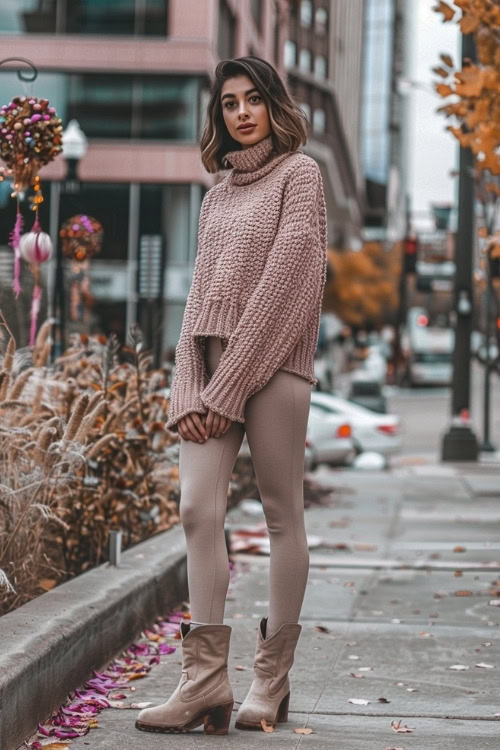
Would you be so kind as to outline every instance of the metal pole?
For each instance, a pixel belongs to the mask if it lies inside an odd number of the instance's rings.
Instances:
[[[451,426],[443,438],[442,449],[442,461],[476,461],[478,457],[478,444],[477,439],[468,422],[470,403],[471,340],[472,326],[473,285],[472,281],[474,234],[474,159],[471,149],[460,147],[458,225],[455,256],[456,269],[455,280],[455,311],[456,315],[455,344],[453,361],[452,402]],[[462,35],[462,67],[464,67],[466,59],[475,59],[475,48],[473,35]]]
[[[492,298],[491,277],[489,271],[487,271],[488,275],[487,279],[486,296],[486,358],[484,366],[484,382],[483,405],[483,441],[481,447],[481,451],[488,452],[495,452],[496,448],[491,442],[490,437],[490,386],[492,365],[490,354],[490,341],[492,333],[491,327],[492,317]]]

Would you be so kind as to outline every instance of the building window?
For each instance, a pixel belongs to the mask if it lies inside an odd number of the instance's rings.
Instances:
[[[286,40],[284,46],[284,67],[287,69],[294,68],[296,65],[296,52],[297,54],[296,44],[290,40]]]
[[[199,79],[189,76],[139,75],[82,73],[67,75],[67,119],[77,119],[86,135],[91,138],[126,138],[195,141],[197,132]]]
[[[325,132],[326,120],[324,109],[318,108],[314,110],[313,115],[313,119],[312,124],[313,132],[321,134]]]
[[[312,23],[312,4],[311,0],[301,0],[300,5],[300,22],[303,27],[310,27]]]
[[[325,35],[327,30],[328,14],[326,8],[318,8],[315,13],[315,30],[316,34],[321,35]]]
[[[309,104],[305,102],[301,102],[300,105],[299,105],[306,116],[309,123],[310,123],[311,111],[310,105]]]
[[[220,58],[233,58],[235,49],[236,27],[236,21],[226,1],[227,0],[219,0],[219,19],[218,28],[217,51]]]
[[[251,11],[252,15],[255,25],[259,32],[262,30],[262,0],[251,0]]]
[[[123,35],[140,35],[167,36],[168,4],[167,0],[19,0],[6,4],[8,8],[0,8],[0,29],[4,32],[35,33],[53,33]]]
[[[311,54],[310,50],[306,49],[301,49],[299,57],[299,68],[301,72],[310,73],[311,71]]]
[[[321,55],[316,55],[314,62],[314,73],[317,78],[321,79],[325,79],[327,76],[327,62],[325,57]]]

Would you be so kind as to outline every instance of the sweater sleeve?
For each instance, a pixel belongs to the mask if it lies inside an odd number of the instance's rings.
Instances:
[[[200,398],[200,393],[203,388],[205,376],[205,367],[202,349],[191,335],[202,298],[201,285],[201,240],[207,214],[208,196],[207,191],[202,202],[198,226],[198,244],[192,280],[184,311],[180,335],[175,352],[175,371],[170,390],[168,417],[166,428],[178,435],[177,421],[191,412],[206,414],[207,410]]]
[[[326,212],[321,174],[316,163],[301,164],[289,177],[284,189],[278,228],[260,280],[250,297],[213,375],[201,394],[201,401],[209,408],[233,421],[244,422],[244,407],[247,399],[264,386],[285,361],[311,323],[311,316],[321,303],[326,265],[326,235],[322,225],[326,217]]]

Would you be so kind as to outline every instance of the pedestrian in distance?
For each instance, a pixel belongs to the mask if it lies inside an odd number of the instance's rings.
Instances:
[[[255,55],[220,61],[216,67],[200,143],[202,163],[210,174],[226,170],[222,179],[204,194],[199,219],[197,256],[175,356],[175,373],[171,388],[167,429],[179,435],[180,518],[186,537],[191,621],[181,623],[183,667],[179,684],[165,704],[141,710],[136,721],[137,729],[159,732],[184,732],[204,724],[205,734],[227,734],[234,704],[227,668],[231,627],[223,623],[229,571],[224,525],[230,475],[246,432],[270,538],[269,610],[258,626],[253,682],[236,716],[236,729],[258,729],[287,720],[290,691],[289,672],[301,630],[299,619],[308,576],[309,554],[304,522],[303,476],[306,433],[312,387],[317,383],[314,366],[327,264],[327,221],[322,179],[318,164],[299,148],[307,142],[308,124],[305,114],[294,101],[274,67]]]

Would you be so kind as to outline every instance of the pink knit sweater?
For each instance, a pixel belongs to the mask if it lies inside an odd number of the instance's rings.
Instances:
[[[315,385],[314,356],[318,338],[322,298],[326,279],[327,253],[326,210],[321,174],[317,163],[301,150],[279,154],[273,151],[272,139],[270,134],[252,146],[225,154],[232,168],[223,180],[207,191],[201,206],[198,231],[198,248],[192,282],[185,309],[180,337],[176,349],[174,378],[171,387],[167,428],[176,434],[178,420],[190,412],[206,413],[209,409],[244,424],[244,409],[247,399],[263,387],[278,369],[299,375]],[[215,373],[209,380],[205,365],[205,344],[207,335],[221,337],[225,346]]]

